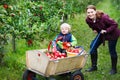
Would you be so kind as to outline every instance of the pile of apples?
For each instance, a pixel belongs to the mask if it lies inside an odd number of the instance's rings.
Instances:
[[[46,54],[51,60],[55,60],[67,57],[66,54],[67,53],[62,53],[56,50],[56,48],[53,48],[51,52],[47,51],[49,52],[46,52]]]
[[[46,54],[51,60],[55,60],[67,57],[67,54],[69,53],[65,54],[67,53],[62,53],[58,51],[57,50],[55,47],[51,50],[53,51],[47,51]],[[79,48],[69,48],[69,50],[68,48],[66,52],[72,53],[73,54],[78,55],[80,53],[81,49]]]
[[[70,48],[66,51],[68,52],[76,54],[76,55],[80,53],[81,49],[79,48]]]

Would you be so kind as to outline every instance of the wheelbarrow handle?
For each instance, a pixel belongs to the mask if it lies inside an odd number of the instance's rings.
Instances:
[[[54,47],[56,47],[56,43],[64,37],[59,37],[55,40],[51,41],[50,42],[48,46],[48,51],[50,51],[50,47],[53,43]]]
[[[82,49],[79,53],[78,56],[81,55],[81,54],[84,50],[85,49],[81,46],[79,47]]]
[[[94,41],[90,49],[89,54],[90,52],[90,55],[93,50],[101,34],[101,32],[99,32]]]
[[[50,41],[48,47],[48,51],[50,51],[50,47],[52,43],[52,41]]]

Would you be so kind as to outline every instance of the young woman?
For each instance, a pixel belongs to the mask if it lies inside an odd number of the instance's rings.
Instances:
[[[120,30],[118,28],[118,24],[106,14],[104,12],[96,10],[96,7],[93,5],[89,5],[86,9],[87,16],[86,18],[86,22],[88,25],[93,31],[93,32],[98,34],[99,33],[101,34],[99,39],[96,45],[95,46],[94,50],[90,53],[91,57],[91,62],[92,64],[91,69],[90,67],[87,71],[89,72],[98,70],[97,69],[97,60],[98,56],[97,52],[97,48],[106,40],[108,41],[108,45],[111,58],[111,61],[112,67],[110,71],[110,74],[114,74],[117,73],[117,60],[118,58],[116,50],[116,46],[118,38],[120,35]],[[89,47],[92,47],[92,45],[95,39],[91,42],[91,46]]]

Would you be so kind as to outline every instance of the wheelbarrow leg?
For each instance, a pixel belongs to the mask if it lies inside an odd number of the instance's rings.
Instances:
[[[48,77],[45,77],[45,80],[49,80]]]
[[[31,71],[26,69],[23,75],[23,80],[38,80],[36,78],[36,74],[35,73]]]
[[[51,77],[46,77],[45,80],[57,80],[55,78]]]

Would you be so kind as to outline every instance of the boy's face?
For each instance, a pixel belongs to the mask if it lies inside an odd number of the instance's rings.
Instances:
[[[61,30],[62,34],[66,34],[70,32],[69,31],[68,27],[62,27]]]

